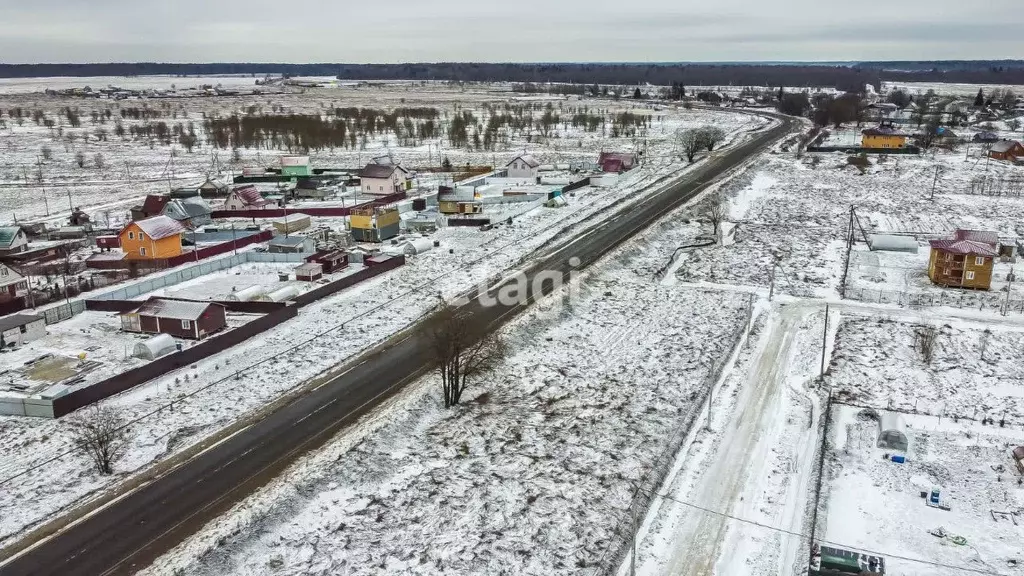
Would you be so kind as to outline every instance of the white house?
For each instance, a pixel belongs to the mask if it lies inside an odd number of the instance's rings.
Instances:
[[[364,194],[388,195],[407,190],[409,185],[409,172],[400,166],[396,165],[370,163],[360,173],[361,188]]]
[[[532,155],[525,154],[515,158],[506,165],[507,173],[507,178],[523,178],[535,180],[539,172],[540,164]]]
[[[0,319],[0,347],[14,347],[46,336],[46,326],[44,317],[30,314],[17,314]]]
[[[25,279],[18,273],[4,264],[0,264],[0,303],[9,301],[26,295],[28,287]]]
[[[27,250],[28,244],[28,238],[24,231],[18,226],[9,226],[5,227],[0,227],[0,255],[6,255],[18,253]]]

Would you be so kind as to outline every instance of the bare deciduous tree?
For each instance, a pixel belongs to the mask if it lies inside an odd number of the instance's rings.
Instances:
[[[692,162],[697,153],[705,146],[704,142],[698,129],[683,130],[677,133],[677,142],[681,155],[686,158],[688,162]]]
[[[121,414],[111,407],[94,406],[71,418],[71,423],[74,444],[89,456],[100,474],[108,475],[113,473],[114,463],[126,454],[130,439],[129,429]]]
[[[930,326],[919,329],[916,333],[916,347],[921,356],[923,362],[930,364],[934,356],[935,348],[939,335],[939,331],[935,326]]]
[[[505,354],[505,345],[500,335],[475,322],[468,313],[445,302],[425,323],[423,331],[429,343],[442,383],[444,407],[448,408],[459,404],[463,393],[471,380],[491,371]]]
[[[97,169],[103,169],[105,165],[105,159],[102,153],[97,152],[93,158],[94,163]]]
[[[75,153],[75,162],[79,168],[84,168],[86,159],[84,152],[80,151]]]
[[[48,146],[43,146],[41,149],[41,154],[43,159],[48,161],[52,159],[53,155],[52,149]]]
[[[706,207],[706,216],[713,226],[713,234],[717,236],[720,224],[724,219],[726,215],[725,207],[721,201],[717,198]]]
[[[702,127],[699,129],[700,135],[703,140],[703,146],[706,147],[709,152],[714,150],[716,146],[725,140],[726,134],[724,130],[716,126],[707,125]]]

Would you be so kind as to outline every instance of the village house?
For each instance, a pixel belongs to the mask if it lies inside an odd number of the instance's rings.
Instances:
[[[310,160],[309,156],[299,155],[285,155],[280,158],[281,172],[281,176],[300,177],[308,177],[312,175],[312,171],[310,167]]]
[[[132,220],[142,220],[162,214],[165,206],[169,201],[171,197],[164,195],[147,195],[142,204],[133,206],[130,210]]]
[[[369,163],[360,173],[360,185],[363,193],[378,195],[389,195],[398,192],[406,191],[410,187],[409,172],[400,166],[396,165]]]
[[[897,149],[906,147],[908,135],[898,129],[890,122],[883,122],[877,127],[869,128],[862,130],[862,148],[885,149]]]
[[[265,199],[256,187],[252,185],[248,185],[233,189],[229,192],[223,207],[224,210],[254,210],[267,209],[272,203]]]
[[[46,335],[46,325],[44,316],[28,314],[17,314],[0,319],[0,348],[15,347],[41,338]]]
[[[230,190],[229,184],[208,179],[204,183],[199,186],[198,190],[203,197],[209,198],[226,196]]]
[[[1003,140],[992,145],[988,152],[989,157],[996,160],[1010,161],[1014,161],[1019,158],[1024,158],[1024,147],[1019,141],[1009,140]]]
[[[632,153],[610,152],[601,152],[598,162],[602,171],[608,173],[621,173],[631,170],[636,167],[637,161],[636,155]]]
[[[331,250],[316,253],[306,258],[305,261],[311,263],[317,263],[321,265],[323,273],[330,274],[348,267],[348,254],[343,250]]]
[[[988,131],[983,131],[975,134],[972,141],[976,143],[995,143],[1000,141],[1000,137],[996,133]]]
[[[928,272],[931,281],[939,286],[986,290],[990,289],[995,256],[999,255],[999,241],[997,233],[971,230],[956,230],[952,240],[930,240],[931,251]]]
[[[300,235],[292,235],[290,236],[276,236],[269,241],[268,246],[268,252],[273,253],[314,253],[316,241],[311,237]]]
[[[175,337],[199,340],[226,327],[226,314],[224,306],[216,303],[160,298],[153,297],[142,303],[137,307],[120,315],[123,330],[129,332],[159,334],[167,334]]]
[[[188,228],[194,228],[208,224],[212,222],[212,210],[208,203],[199,195],[179,199],[175,198],[170,200],[164,207],[162,214],[171,218],[181,223]]]
[[[508,178],[519,178],[535,180],[539,173],[540,163],[531,155],[527,154],[523,154],[514,159],[506,165],[507,175]]]
[[[140,259],[171,258],[182,254],[182,235],[187,229],[179,222],[166,216],[161,215],[129,223],[118,235],[118,243],[128,259]]]
[[[28,286],[27,282],[23,276],[14,270],[4,264],[0,264],[0,303],[8,302],[26,296],[28,291]]]
[[[28,249],[28,237],[22,228],[18,226],[6,226],[0,228],[0,256],[15,254],[23,252]]]

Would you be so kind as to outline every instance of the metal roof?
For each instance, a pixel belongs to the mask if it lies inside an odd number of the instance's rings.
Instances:
[[[518,160],[521,160],[527,164],[530,168],[536,168],[540,166],[540,164],[533,156],[528,154],[524,154],[515,158],[509,162],[506,166],[510,165]]]
[[[0,227],[0,246],[11,246],[21,230],[21,228],[17,226],[10,226],[6,227]]]
[[[907,137],[907,134],[897,129],[889,127],[875,127],[873,128],[869,128],[862,130],[862,134],[870,136],[884,136],[903,137]]]
[[[406,171],[398,165],[384,164],[378,164],[370,163],[359,174],[361,178],[382,179],[390,178],[396,170],[401,170],[404,172]]]
[[[152,239],[157,240],[177,235],[186,231],[186,228],[179,222],[167,216],[162,215],[132,222],[128,226],[133,224],[137,226]]]
[[[989,244],[994,246],[999,244],[999,235],[995,232],[963,229],[959,229],[954,232],[954,240],[967,240]]]
[[[150,298],[138,307],[126,313],[139,315],[182,320],[198,320],[211,306],[221,306],[216,303],[156,298]]]
[[[0,331],[5,331],[14,328],[18,328],[35,322],[44,320],[43,316],[27,314],[17,314],[1,318],[0,319]]]
[[[308,237],[304,236],[276,236],[270,240],[269,245],[282,246],[298,246],[302,245],[307,241]]]
[[[1012,150],[1020,144],[1016,141],[1012,140],[1003,140],[996,143],[991,146],[990,151],[998,153],[1004,153],[1008,152]]]
[[[232,194],[237,198],[245,205],[252,205],[261,206],[266,204],[269,202],[264,199],[259,191],[255,186],[249,185],[232,190]]]
[[[935,249],[945,252],[962,255],[973,255],[994,257],[999,253],[994,246],[986,243],[968,240],[932,240],[929,245]]]
[[[145,214],[152,215],[159,214],[170,200],[168,196],[160,195],[147,195],[142,205],[142,210]]]

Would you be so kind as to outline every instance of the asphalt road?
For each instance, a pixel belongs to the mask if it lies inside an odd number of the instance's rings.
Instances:
[[[0,576],[57,575],[84,576],[133,574],[272,478],[304,452],[317,447],[428,368],[425,342],[414,334],[362,359],[355,367],[235,435],[10,560],[0,568]],[[585,267],[700,191],[711,181],[767,148],[793,129],[795,121],[785,117],[777,127],[761,131],[740,145],[716,153],[702,162],[683,180],[654,194],[625,214],[588,229],[566,246],[541,253],[527,272],[528,278],[540,271],[567,271]],[[467,305],[480,321],[498,324],[516,312],[518,307],[482,306],[477,298]]]

